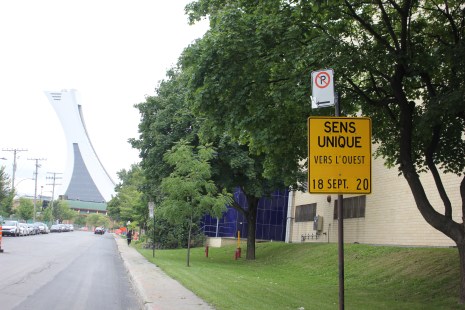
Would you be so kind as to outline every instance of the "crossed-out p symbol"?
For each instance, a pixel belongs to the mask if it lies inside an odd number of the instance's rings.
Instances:
[[[315,85],[319,88],[325,88],[330,85],[330,75],[326,72],[319,72],[315,77],[315,81],[314,79]]]

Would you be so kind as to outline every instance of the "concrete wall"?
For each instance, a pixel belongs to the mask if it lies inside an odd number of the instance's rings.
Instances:
[[[370,244],[427,246],[454,246],[454,242],[443,234],[433,228],[423,219],[416,206],[408,184],[402,175],[398,176],[398,168],[388,169],[383,165],[383,159],[372,159],[372,193],[367,195],[365,217],[353,219],[344,219],[344,242],[349,243],[356,242]],[[302,242],[302,234],[311,237],[303,242],[329,242],[337,242],[337,220],[333,219],[334,205],[337,195],[331,195],[331,203],[327,202],[327,195],[319,194],[320,195],[297,192],[289,195],[291,219],[289,229],[289,242]],[[317,215],[323,216],[323,229],[318,239],[311,239],[312,235],[316,236],[317,232],[313,230],[313,222],[295,222],[295,207],[302,204],[317,203]],[[461,178],[454,175],[442,175],[444,184],[453,206],[453,216],[455,221],[461,222],[461,200],[459,190]],[[437,211],[443,214],[444,210],[443,204],[439,196],[431,174],[421,174],[421,179],[428,197]],[[344,195],[344,198],[350,197],[355,195]]]

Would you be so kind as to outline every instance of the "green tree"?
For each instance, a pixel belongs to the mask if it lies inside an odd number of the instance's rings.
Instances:
[[[217,183],[225,188],[238,187],[247,197],[246,209],[234,202],[233,207],[246,216],[248,228],[247,245],[247,259],[255,259],[255,235],[258,204],[260,198],[271,195],[276,190],[289,188],[298,189],[305,179],[305,163],[307,159],[306,138],[306,119],[311,112],[308,95],[309,75],[310,70],[306,56],[305,34],[298,22],[298,16],[292,15],[292,7],[280,1],[254,2],[245,1],[199,1],[188,7],[192,21],[208,15],[211,28],[204,37],[187,48],[181,56],[180,63],[185,74],[190,77],[188,85],[189,100],[193,114],[202,119],[201,135],[210,141],[216,141],[222,146],[218,160],[222,172],[215,175]]]
[[[312,45],[313,50],[327,67],[332,67],[339,76],[337,87],[341,94],[344,110],[353,105],[372,118],[374,142],[379,144],[376,155],[384,157],[388,167],[397,167],[407,181],[419,211],[429,224],[455,241],[459,252],[461,281],[460,302],[465,303],[465,233],[463,219],[465,215],[465,177],[457,189],[463,200],[457,207],[461,210],[462,223],[453,220],[453,206],[440,176],[440,170],[462,176],[465,168],[465,40],[465,15],[463,9],[463,1],[392,1],[386,2],[376,1],[370,4],[365,2],[329,1],[315,10],[316,14],[310,13],[310,4],[300,7],[317,26],[314,30],[323,38]],[[431,173],[435,181],[437,190],[444,205],[432,206],[420,178],[420,173]],[[331,47],[330,52],[323,50]]]
[[[33,218],[33,210],[34,212],[33,202],[29,199],[21,197],[19,200],[19,205],[16,211],[16,215],[21,219],[27,221]]]
[[[10,179],[8,175],[5,171],[5,166],[0,166],[0,215],[4,217],[7,217],[12,213],[13,195],[10,188],[9,183],[10,185]]]
[[[78,226],[82,226],[81,227],[86,225],[86,218],[87,216],[82,214],[81,215],[77,215],[74,220],[74,224]]]
[[[429,224],[449,237],[457,244],[460,260],[460,302],[465,303],[465,223],[452,220],[453,206],[440,176],[440,170],[462,176],[465,168],[465,100],[465,18],[462,1],[453,0],[427,1],[316,1],[266,1],[258,2],[242,1],[200,0],[190,5],[192,21],[209,15],[212,28],[205,39],[194,48],[199,49],[190,60],[199,70],[192,77],[198,109],[214,115],[213,108],[227,115],[239,115],[246,120],[239,122],[224,120],[230,132],[243,131],[239,136],[259,147],[271,151],[265,144],[271,140],[280,141],[271,127],[280,127],[280,119],[267,114],[266,107],[271,112],[277,106],[290,115],[297,112],[287,99],[302,96],[301,83],[287,84],[288,90],[281,92],[282,100],[274,101],[279,95],[270,88],[267,92],[257,86],[275,84],[277,88],[295,73],[308,77],[308,71],[333,67],[336,78],[336,89],[340,96],[343,115],[353,115],[355,110],[372,118],[374,142],[378,144],[376,155],[383,157],[388,167],[397,167],[407,181],[419,211]],[[433,175],[443,206],[433,206],[429,200],[419,176],[425,172]],[[458,206],[465,219],[465,177],[457,190],[463,200]],[[305,124],[299,115],[286,120],[291,128],[294,123]],[[291,139],[289,153],[298,152],[300,144]],[[261,115],[266,116],[268,123],[260,126]],[[279,69],[290,65],[289,74]],[[257,130],[252,134],[251,125],[257,123]],[[279,48],[289,43],[289,52]],[[300,157],[291,155],[289,159],[293,162]],[[283,29],[274,21],[282,21]],[[301,104],[303,100],[296,98],[296,103]],[[301,130],[297,134],[304,140]],[[301,113],[305,118],[310,113]],[[250,74],[249,79],[243,72]]]
[[[168,79],[161,82],[157,90],[157,96],[146,97],[146,102],[136,105],[142,116],[139,126],[140,138],[130,140],[133,147],[139,149],[142,160],[140,164],[145,180],[139,187],[148,201],[144,206],[148,219],[147,204],[149,200],[155,202],[158,207],[163,202],[160,190],[162,179],[168,177],[174,168],[163,159],[164,154],[170,150],[177,142],[183,139],[190,142],[195,147],[198,143],[197,129],[201,120],[195,119],[186,100],[187,78],[177,69],[172,69],[167,72]],[[188,236],[188,225],[171,224],[156,208],[155,241],[156,245],[164,248],[183,247],[188,245],[184,236]],[[153,221],[148,221],[151,232],[149,237],[153,239]],[[109,214],[113,217],[113,200],[109,205]],[[195,231],[196,239],[200,231]],[[213,159],[212,163],[217,161]],[[123,179],[123,187],[125,182]]]
[[[139,187],[144,194],[146,201],[143,206],[148,221],[148,201],[154,201],[158,207],[162,200],[160,188],[162,180],[170,175],[174,168],[164,160],[164,154],[170,150],[176,143],[183,139],[187,141],[194,146],[198,145],[198,138],[197,134],[198,122],[191,112],[186,100],[186,89],[187,78],[176,68],[167,72],[168,79],[161,81],[156,91],[156,96],[147,97],[145,102],[136,105],[141,115],[141,121],[139,125],[139,139],[130,139],[131,146],[139,150],[141,160],[140,164],[145,180]],[[183,239],[173,241],[180,236],[186,228],[178,225],[167,224],[165,219],[156,216],[155,239],[164,246],[171,247],[184,244]],[[153,221],[149,221],[151,225]]]
[[[43,210],[38,218],[38,220],[42,221],[45,223],[49,224],[53,223],[54,220],[52,208],[48,207]]]
[[[180,248],[187,248],[188,244],[188,240],[187,240],[189,225],[188,223],[183,223],[181,224],[169,222],[169,221],[161,216],[157,210],[155,212],[155,239],[153,245],[159,248],[165,249]],[[191,232],[191,244],[194,246],[199,246],[203,245],[204,237],[203,231],[194,223]],[[153,238],[153,221],[149,221],[149,227],[151,232],[148,237],[151,239]]]
[[[86,216],[86,225],[90,227],[95,227],[99,226],[98,223],[100,218],[100,214],[92,213],[94,214],[88,214],[90,215]]]
[[[128,220],[132,222],[136,221],[145,227],[148,217],[148,205],[147,200],[143,194],[143,188],[145,185],[145,179],[143,171],[139,165],[132,165],[130,170],[128,171],[124,169],[117,173],[121,182],[115,187],[116,194],[108,203],[107,208],[109,216],[114,220],[125,224]]]
[[[157,96],[147,98],[147,102],[137,105],[143,118],[139,126],[140,140],[131,140],[132,145],[140,150],[141,164],[148,184],[144,189],[149,197],[155,198],[160,197],[159,189],[161,184],[161,180],[169,175],[173,168],[163,160],[163,155],[177,142],[183,139],[189,142],[191,146],[196,146],[200,143],[213,143],[217,150],[218,155],[211,161],[212,167],[212,178],[219,187],[229,192],[235,192],[239,187],[249,200],[247,206],[243,207],[233,200],[232,205],[247,218],[249,235],[247,239],[247,259],[255,259],[255,233],[258,203],[260,198],[270,194],[277,189],[285,188],[281,178],[273,179],[264,177],[264,168],[267,158],[263,155],[250,151],[249,146],[233,141],[228,134],[215,129],[207,117],[195,116],[187,93],[189,76],[195,72],[178,68],[168,71],[169,79],[162,82],[157,90]]]
[[[215,131],[220,135],[226,133],[233,141],[250,148],[250,153],[265,156],[262,174],[269,179],[283,180],[286,185],[294,185],[303,179],[301,162],[307,160],[306,131],[306,120],[311,112],[309,96],[310,75],[313,57],[309,49],[306,34],[308,27],[303,25],[299,15],[294,12],[296,5],[277,0],[263,2],[241,1],[216,1],[200,0],[188,7],[192,22],[206,15],[210,20],[210,29],[203,38],[186,48],[181,57],[180,64],[189,77],[189,98],[196,116],[206,118],[203,122],[209,131]]]
[[[108,216],[101,214],[94,213],[89,215],[86,218],[86,222],[87,226],[94,227],[99,227],[97,226],[104,227],[109,227],[110,225],[110,220],[108,217]]]
[[[243,214],[247,221],[247,244],[246,259],[251,260],[255,260],[255,242],[258,205],[261,198],[268,197],[278,189],[282,189],[286,187],[281,178],[268,178],[264,176],[264,167],[266,160],[266,156],[254,154],[248,146],[235,143],[226,135],[218,139],[217,145],[218,155],[212,161],[213,174],[212,178],[219,187],[225,189],[229,192],[235,192],[238,190],[245,195],[247,202],[245,205],[241,205],[236,199],[232,199],[231,206],[239,212]]]
[[[9,195],[10,190],[9,187],[9,182],[10,182],[8,174],[5,171],[5,166],[0,166],[0,203],[2,203],[1,207],[2,205],[3,207],[3,202]]]
[[[209,161],[213,158],[214,150],[210,147],[198,147],[196,150],[184,141],[180,141],[172,150],[165,154],[165,160],[175,168],[169,177],[163,179],[161,186],[163,198],[162,202],[157,210],[160,215],[172,223],[188,224],[187,261],[187,266],[189,266],[190,257],[191,237],[193,224],[198,222],[202,216],[208,213],[215,216],[220,217],[222,212],[226,210],[226,205],[231,202],[231,195],[225,192],[220,192],[211,179],[211,168]]]
[[[198,138],[197,134],[198,122],[192,113],[190,108],[187,103],[186,96],[188,78],[178,69],[172,69],[167,72],[167,80],[162,80],[156,90],[156,96],[151,96],[147,97],[145,102],[135,105],[141,115],[141,121],[139,125],[140,139],[129,139],[133,148],[138,149],[142,160],[140,164],[146,180],[146,185],[142,188],[152,200],[159,195],[159,187],[163,178],[167,177],[174,169],[164,161],[163,157],[165,153],[173,147],[175,143],[183,139],[190,142],[191,145],[198,145]]]
[[[57,220],[61,223],[65,220],[72,220],[76,215],[76,211],[72,210],[69,206],[69,204],[64,200],[57,200],[52,203],[52,210],[53,218]]]

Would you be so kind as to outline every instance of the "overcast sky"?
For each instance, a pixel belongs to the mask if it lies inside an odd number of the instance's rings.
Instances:
[[[116,173],[139,161],[137,150],[132,149],[127,139],[138,137],[139,112],[133,105],[145,101],[146,95],[153,95],[158,82],[165,78],[166,71],[175,64],[183,49],[206,32],[207,22],[192,26],[188,25],[184,7],[191,0],[137,0],[133,1],[115,0],[19,0],[17,1],[0,1],[0,133],[0,159],[0,163],[12,177],[13,153],[5,150],[23,149],[28,151],[18,152],[15,182],[19,195],[34,195],[34,181],[35,161],[30,159],[41,158],[37,184],[37,195],[51,196],[51,181],[46,180],[47,172],[65,172],[67,149],[61,125],[55,112],[45,96],[44,91],[59,91],[63,89],[77,89],[81,95],[83,112],[87,130],[98,156],[114,181],[118,182]],[[66,189],[56,188],[55,198]]]

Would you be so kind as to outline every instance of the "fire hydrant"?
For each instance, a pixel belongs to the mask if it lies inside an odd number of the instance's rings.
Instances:
[[[235,253],[235,260],[238,260],[236,259],[241,258],[241,250],[240,248],[236,248]]]

